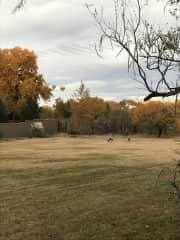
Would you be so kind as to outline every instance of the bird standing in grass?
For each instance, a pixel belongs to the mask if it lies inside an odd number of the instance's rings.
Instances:
[[[107,142],[113,142],[115,140],[111,137],[109,138],[108,138]]]
[[[113,136],[113,134],[110,134],[109,139],[108,137],[107,142],[113,142],[114,141]]]

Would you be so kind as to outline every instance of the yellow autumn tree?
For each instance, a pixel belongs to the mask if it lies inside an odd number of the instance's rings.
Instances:
[[[149,134],[156,133],[160,137],[163,133],[167,133],[169,129],[174,128],[175,128],[175,119],[173,105],[172,103],[164,103],[156,101],[150,101],[152,102],[144,103],[139,103],[132,111],[132,122],[134,126],[135,126],[140,130],[144,132],[148,132]]]
[[[27,49],[23,49],[19,47],[17,47],[10,49],[4,49],[0,50],[0,97],[6,106],[11,117],[13,119],[20,115],[22,111],[27,104],[27,102],[31,102],[36,103],[40,97],[45,100],[49,99],[51,95],[51,90],[46,83],[42,75],[38,73],[37,57],[34,52]]]
[[[43,119],[50,119],[54,118],[54,109],[51,107],[47,105],[43,105],[45,106],[41,106],[40,111],[40,118]]]
[[[75,127],[79,132],[88,133],[93,133],[93,123],[95,119],[102,115],[105,115],[106,111],[106,104],[103,99],[101,99],[97,97],[88,97],[78,101],[71,101],[71,105]]]
[[[106,104],[103,99],[101,99],[97,97],[92,97],[91,98],[89,89],[85,86],[83,82],[81,80],[81,83],[78,89],[74,91],[73,98],[70,102],[71,107],[72,111],[72,115],[75,129],[77,129],[78,132],[83,133],[93,133],[93,121],[99,116],[106,113]]]

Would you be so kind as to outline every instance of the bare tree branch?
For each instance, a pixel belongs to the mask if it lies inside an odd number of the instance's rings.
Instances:
[[[12,14],[14,14],[18,11],[23,7],[25,6],[26,2],[26,0],[19,0],[19,1],[16,5],[12,11]]]
[[[166,31],[156,30],[143,17],[142,11],[143,9],[142,4],[142,0],[137,0],[129,2],[128,0],[114,0],[114,21],[105,21],[104,12],[102,9],[100,14],[96,8],[87,5],[88,10],[95,20],[101,32],[99,43],[99,51],[101,52],[104,39],[109,39],[112,45],[119,48],[117,55],[118,57],[124,50],[128,55],[128,70],[133,70],[136,76],[139,76],[145,87],[148,90],[149,94],[144,100],[146,101],[154,97],[168,97],[180,93],[180,85],[175,85],[175,84],[179,78],[178,74],[172,82],[168,73],[172,70],[177,73],[179,72],[180,60],[180,28],[172,28]],[[155,72],[157,79],[152,84],[151,72]],[[133,6],[133,15],[130,10]],[[180,1],[177,0],[176,3]]]

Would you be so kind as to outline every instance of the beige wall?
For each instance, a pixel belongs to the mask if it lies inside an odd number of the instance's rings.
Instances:
[[[0,123],[0,137],[7,138],[15,138],[26,137],[30,137],[31,135],[31,123],[37,121],[42,122],[45,129],[48,134],[54,134],[58,132],[58,120],[54,119],[44,119],[38,120],[38,119],[36,120],[23,122],[17,123]]]

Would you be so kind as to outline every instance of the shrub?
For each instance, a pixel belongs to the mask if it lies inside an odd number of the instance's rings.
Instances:
[[[3,134],[0,130],[0,139],[3,138]]]
[[[8,113],[5,105],[2,101],[1,99],[0,101],[0,123],[4,123],[8,121]]]
[[[38,128],[34,127],[33,126],[32,130],[31,134],[32,132],[32,137],[38,137],[36,138],[40,137],[38,138],[43,138],[47,136],[47,135],[44,129],[42,128]]]
[[[43,122],[34,122],[31,126],[32,128],[32,132],[31,130],[32,136],[33,137],[37,137],[42,138],[47,136],[46,132],[42,123]]]
[[[71,135],[76,135],[80,133],[76,130],[77,129],[72,128],[68,130],[68,134]]]

